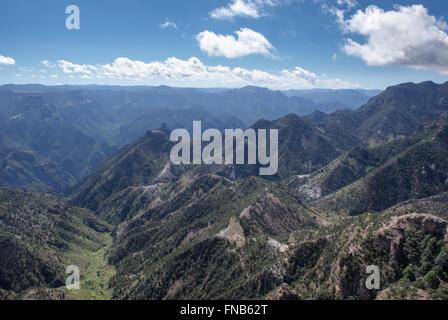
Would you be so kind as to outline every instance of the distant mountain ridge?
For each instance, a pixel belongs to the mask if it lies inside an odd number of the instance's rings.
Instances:
[[[365,142],[388,139],[400,136],[409,136],[422,124],[433,120],[448,110],[448,82],[441,84],[436,84],[432,82],[424,82],[419,84],[407,83],[390,87],[378,95],[372,98],[363,106],[354,111],[344,110],[334,112],[328,117],[323,117],[319,123],[322,128],[337,127],[348,131],[355,132],[358,137]]]
[[[367,103],[370,98],[377,95],[382,91],[378,90],[347,89],[334,90],[324,89],[311,89],[309,90],[289,90],[283,92],[288,96],[296,96],[305,98],[311,100],[319,105],[319,109],[328,113],[340,109],[348,109],[353,110]]]
[[[0,86],[0,134],[14,141],[20,149],[34,154],[35,160],[26,160],[17,153],[7,155],[8,160],[15,159],[11,165],[4,164],[4,168],[8,167],[3,186],[32,184],[39,185],[42,190],[53,189],[58,192],[62,192],[90,173],[101,162],[125,144],[132,142],[149,130],[159,128],[162,122],[167,122],[169,129],[184,128],[190,129],[193,120],[203,120],[205,128],[245,128],[260,119],[275,120],[291,113],[305,115],[318,108],[317,104],[308,99],[300,97],[289,97],[281,92],[251,86],[238,89],[202,89],[140,86],[132,87],[106,86],[60,86],[50,87],[34,84],[28,85],[8,85]],[[51,170],[51,178],[42,178],[43,163],[47,166],[58,168]]]
[[[237,117],[224,115],[220,116],[203,111],[187,109],[177,110],[175,111],[171,109],[155,109],[144,114],[128,125],[121,127],[116,139],[120,145],[123,145],[134,141],[145,134],[149,130],[159,129],[163,122],[169,130],[174,130],[180,128],[187,129],[192,136],[193,124],[194,121],[201,121],[202,130],[212,129],[217,129],[223,132],[227,129],[235,129],[240,128],[244,130],[245,126]]]

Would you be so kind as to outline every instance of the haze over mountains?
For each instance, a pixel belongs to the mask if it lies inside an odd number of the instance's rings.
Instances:
[[[68,262],[81,265],[87,277],[99,274],[95,281],[85,282],[82,294],[94,298],[137,299],[345,299],[448,298],[448,214],[448,84],[425,83],[392,86],[370,98],[375,92],[349,91],[278,92],[254,87],[230,90],[204,90],[161,87],[153,88],[59,87],[11,86],[0,88],[1,128],[0,153],[2,185],[7,187],[20,186],[28,190],[65,191],[65,199],[8,188],[0,192],[0,243],[8,258],[0,267],[0,298],[47,297],[63,299],[74,297],[61,285],[62,265]],[[171,143],[165,130],[157,130],[162,123],[190,129],[192,120],[202,120],[206,127],[222,129],[238,126],[279,129],[279,170],[277,175],[268,179],[257,176],[257,166],[218,165],[174,166],[169,161]],[[49,240],[43,231],[18,239],[13,238],[33,222],[38,214],[55,230]],[[365,287],[365,267],[374,264],[381,269],[381,289],[368,291]],[[348,108],[330,113],[332,100]],[[32,282],[25,277],[31,267],[38,271]],[[349,105],[361,100],[366,100],[357,108]],[[93,257],[87,262],[82,256]]]
[[[1,168],[2,186],[25,185],[35,184],[43,190],[53,189],[62,193],[65,187],[71,186],[91,172],[95,166],[126,144],[130,143],[151,129],[158,129],[164,121],[170,129],[181,128],[191,129],[193,120],[202,120],[204,128],[246,128],[260,119],[274,120],[290,113],[303,115],[321,107],[323,112],[329,109],[312,100],[299,97],[288,97],[281,92],[255,87],[227,90],[170,88],[165,86],[157,87],[81,86],[64,86],[48,87],[40,85],[5,85],[0,87],[0,134],[8,141],[8,148],[1,151],[8,153]],[[357,91],[336,90],[327,92],[331,99],[341,103],[347,99],[347,95],[363,96],[366,102],[369,96]],[[44,178],[40,172],[47,172]],[[67,183],[60,183],[61,178]]]

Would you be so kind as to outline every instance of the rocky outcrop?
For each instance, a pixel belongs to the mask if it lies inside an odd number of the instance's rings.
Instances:
[[[286,252],[289,248],[288,245],[281,244],[281,243],[276,240],[272,238],[270,238],[267,240],[267,244],[277,250],[282,253]]]
[[[427,234],[447,239],[447,233],[448,221],[429,214],[421,214],[413,213],[394,217],[381,228],[371,234],[365,241],[367,241],[356,250],[350,250],[353,246],[347,246],[347,252],[342,255],[333,263],[329,282],[334,290],[334,295],[346,298],[352,296],[358,297],[364,299],[370,299],[375,298],[376,294],[375,290],[367,290],[365,284],[367,274],[366,268],[372,261],[367,257],[372,253],[368,250],[374,250],[383,248],[388,254],[383,260],[380,268],[390,268],[390,261],[396,261],[402,252],[403,245],[406,235],[406,231],[411,230],[421,231]],[[369,249],[363,250],[367,243],[372,241],[374,246]],[[392,270],[383,272],[392,272]]]
[[[267,299],[270,300],[299,300],[300,298],[297,292],[297,291],[292,288],[287,284],[283,284],[277,288],[272,292],[268,295]]]
[[[239,247],[240,247],[244,246],[245,242],[244,231],[242,227],[238,221],[233,217],[230,220],[228,227],[220,232],[219,232],[217,236],[221,238],[227,239],[229,242],[234,243]]]
[[[390,250],[391,257],[396,257],[399,251],[402,241],[404,238],[405,232],[411,228],[418,230],[422,230],[424,233],[441,236],[445,235],[446,240],[448,222],[443,219],[432,215],[412,213],[410,214],[397,217],[394,217],[388,225],[380,229],[374,233],[373,240],[375,245]]]
[[[329,282],[334,289],[334,295],[346,298],[352,296],[361,297],[359,298],[367,299],[370,297],[370,293],[364,285],[365,275],[365,267],[360,256],[356,256],[352,254],[348,254],[339,258],[332,266]]]

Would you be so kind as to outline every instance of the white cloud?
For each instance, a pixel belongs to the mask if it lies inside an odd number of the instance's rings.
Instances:
[[[41,62],[44,66],[49,67],[51,66],[51,64],[49,60],[42,60]]]
[[[204,64],[197,58],[193,57],[187,60],[178,59],[174,57],[162,61],[145,62],[122,57],[109,64],[99,65],[80,65],[62,60],[58,64],[59,68],[70,77],[77,75],[84,78],[133,80],[131,81],[144,81],[154,83],[168,83],[193,87],[207,87],[211,86],[234,87],[249,85],[263,86],[273,89],[297,89],[321,87],[326,88],[352,88],[360,86],[338,79],[331,79],[324,75],[320,76],[304,69],[299,67],[289,70],[283,70],[278,73],[272,73],[256,69],[247,69],[239,67],[232,68],[220,65],[208,66]]]
[[[362,44],[348,38],[344,46],[344,51],[349,55],[360,57],[370,66],[399,65],[421,69],[432,70],[448,74],[448,46],[447,23],[429,14],[427,9],[421,5],[413,5],[411,6],[395,6],[394,10],[386,11],[376,6],[368,6],[365,11],[358,10],[351,18],[346,20],[342,19],[341,26],[345,33],[356,33],[368,38],[366,43]]]
[[[171,28],[177,29],[178,28],[176,24],[168,19],[167,18],[165,22],[160,24],[160,26],[162,29]]]
[[[54,78],[55,79],[60,77],[57,75],[50,75],[50,78]]]
[[[241,16],[245,17],[258,18],[262,16],[259,6],[255,2],[243,0],[234,0],[234,2],[225,7],[221,7],[214,10],[210,13],[210,16],[216,19],[230,19],[236,16]]]
[[[196,37],[199,42],[200,48],[210,56],[223,56],[227,58],[236,58],[252,54],[272,55],[270,51],[273,47],[272,45],[262,34],[247,28],[243,28],[235,32],[237,34],[237,38],[231,35],[220,35],[207,30],[200,33]]]
[[[353,10],[354,8],[358,6],[358,4],[357,0],[313,0],[316,2],[322,2],[321,6],[324,12],[327,12],[335,16],[339,24],[343,25],[346,13]]]
[[[67,74],[78,73],[82,73],[88,75],[92,75],[95,70],[96,72],[96,68],[95,66],[74,64],[70,62],[63,60],[58,60],[58,65],[62,70],[62,72]]]
[[[15,64],[15,60],[13,58],[0,55],[0,65],[13,65]]]
[[[226,6],[220,7],[210,12],[210,16],[215,19],[225,20],[229,20],[235,17],[256,18],[262,17],[266,15],[265,9],[268,7],[273,7],[275,6],[288,4],[294,1],[304,1],[302,0],[233,0]]]
[[[337,5],[347,8],[349,10],[357,6],[358,4],[359,3],[355,0],[337,0]]]

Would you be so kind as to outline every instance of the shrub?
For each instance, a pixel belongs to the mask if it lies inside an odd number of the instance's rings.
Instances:
[[[403,277],[407,279],[412,282],[414,282],[416,279],[414,267],[412,264],[409,264],[403,271],[402,273]]]
[[[437,289],[439,286],[440,282],[438,274],[438,270],[435,269],[437,268],[433,268],[432,270],[427,273],[424,277],[424,280],[427,286],[432,289]]]

